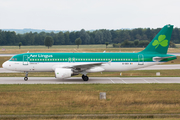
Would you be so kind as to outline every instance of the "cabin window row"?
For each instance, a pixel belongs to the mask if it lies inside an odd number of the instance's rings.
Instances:
[[[84,59],[78,58],[80,59],[30,59],[30,61],[73,61],[71,62],[76,61],[131,61],[134,59],[98,59],[100,58],[96,59]]]

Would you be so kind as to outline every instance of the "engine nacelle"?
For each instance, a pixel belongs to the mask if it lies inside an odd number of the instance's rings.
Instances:
[[[55,77],[58,78],[62,79],[71,77],[71,75],[73,72],[72,73],[71,69],[60,68],[56,68],[55,71]]]

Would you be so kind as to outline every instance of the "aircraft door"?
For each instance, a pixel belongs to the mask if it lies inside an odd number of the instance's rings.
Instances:
[[[68,62],[71,63],[71,58],[68,58]]]
[[[139,54],[138,57],[138,65],[144,65],[144,56],[141,54]]]
[[[71,62],[75,62],[75,58],[68,58],[68,62],[71,63]]]
[[[23,65],[28,65],[28,55],[23,55]]]
[[[72,62],[75,62],[75,58],[72,58]]]

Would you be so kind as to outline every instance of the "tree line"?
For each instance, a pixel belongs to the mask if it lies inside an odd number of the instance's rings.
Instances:
[[[137,41],[140,43],[144,44],[144,43],[140,41],[146,41],[146,44],[147,42],[152,40],[155,36],[161,29],[161,28],[154,29],[146,28],[135,28],[137,29],[127,30],[129,29],[111,30],[103,29],[92,31],[86,31],[83,29],[79,31],[72,31],[60,32],[56,33],[52,32],[49,33],[43,32],[38,33],[36,32],[33,33],[31,32],[23,34],[16,34],[15,32],[9,31],[4,31],[0,30],[0,45],[18,45],[20,41],[23,45],[44,45],[44,43],[45,37],[50,36],[52,37],[54,41],[53,45],[75,45],[75,41],[78,37],[82,40],[81,44],[104,44],[108,42],[110,44],[114,43],[115,44],[122,43],[126,45],[129,41],[129,44],[135,41]],[[172,34],[171,41],[175,43],[180,43],[180,28],[174,28]]]

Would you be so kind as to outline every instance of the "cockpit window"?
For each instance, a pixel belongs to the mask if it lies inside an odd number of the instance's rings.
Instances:
[[[13,61],[14,61],[14,58],[10,59]]]

